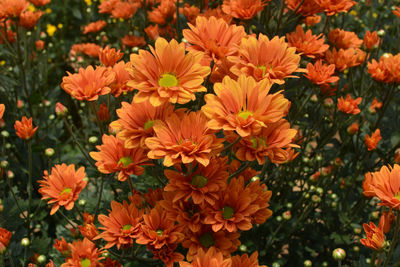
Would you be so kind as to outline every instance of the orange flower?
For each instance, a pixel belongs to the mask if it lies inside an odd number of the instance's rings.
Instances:
[[[177,247],[177,244],[175,244],[171,246],[164,246],[160,249],[158,249],[150,248],[151,252],[152,252],[155,259],[158,259],[162,260],[166,267],[173,267],[175,262],[183,261],[184,257],[183,255],[179,253],[174,251]]]
[[[111,123],[111,127],[118,131],[117,136],[120,139],[125,141],[125,148],[134,148],[138,147],[147,148],[145,144],[145,139],[154,135],[154,130],[153,128],[155,121],[160,120],[164,121],[167,116],[172,115],[174,106],[167,102],[157,107],[155,107],[148,101],[140,103],[136,103],[132,102],[133,103],[121,102],[122,107],[116,111],[119,118],[118,120]]]
[[[260,34],[258,38],[250,35],[247,39],[243,38],[238,51],[238,56],[231,56],[227,58],[236,64],[229,70],[238,76],[242,73],[246,74],[248,76],[253,76],[258,81],[265,78],[269,78],[273,82],[280,84],[284,83],[284,78],[297,77],[290,74],[297,72],[302,72],[305,70],[298,67],[301,58],[299,54],[296,54],[296,48],[292,47],[288,47],[284,37],[280,38],[277,36],[270,40],[267,36]],[[267,53],[264,51],[270,51]]]
[[[107,22],[103,20],[100,20],[90,23],[86,26],[84,28],[83,34],[93,33],[101,31],[107,24]]]
[[[400,165],[395,164],[393,168],[390,165],[388,169],[388,167],[384,166],[378,171],[373,173],[373,184],[375,195],[382,201],[377,205],[382,206],[386,206],[392,209],[399,209],[400,205],[400,183],[398,182],[400,178]]]
[[[200,13],[200,9],[197,7],[193,5],[189,5],[188,3],[185,3],[183,8],[179,8],[179,13],[184,15],[188,22],[192,24],[195,24],[196,19]]]
[[[163,189],[166,191],[176,191],[173,201],[177,201],[181,199],[188,202],[191,197],[194,204],[199,205],[203,204],[205,201],[212,205],[218,197],[218,193],[226,188],[228,176],[227,167],[227,157],[224,158],[216,158],[211,160],[207,167],[200,165],[196,167],[194,172],[188,175],[186,175],[180,170],[179,165],[175,167],[179,170],[178,171],[170,170],[165,170],[164,173],[170,183]]]
[[[339,71],[343,71],[348,68],[360,65],[365,60],[366,54],[365,52],[359,49],[350,48],[345,50],[343,49],[336,50],[334,47],[332,51],[328,50],[325,55],[326,61],[330,64],[335,64],[336,67]]]
[[[197,254],[194,258],[192,262],[193,263],[183,262],[184,261],[179,262],[180,267],[231,267],[232,265],[232,261],[230,258],[224,259],[223,254],[219,252],[213,247],[212,247],[205,252],[203,249],[200,248]]]
[[[256,160],[261,165],[265,163],[265,158],[268,157],[271,162],[281,164],[289,160],[289,152],[285,149],[292,147],[296,147],[296,145],[292,143],[292,139],[296,136],[297,130],[293,129],[290,129],[290,124],[285,120],[284,119],[272,124],[268,124],[268,128],[262,128],[260,134],[244,137],[234,148],[235,154],[238,159],[242,161],[252,161]],[[232,143],[236,138],[236,134],[235,137],[231,139]]]
[[[100,95],[108,94],[112,90],[108,87],[115,80],[115,72],[110,71],[103,67],[97,67],[95,70],[92,66],[88,66],[86,69],[80,68],[78,74],[72,74],[68,72],[68,76],[64,77],[61,86],[65,91],[73,97],[79,100],[83,100],[92,101],[97,100]]]
[[[351,94],[347,94],[345,99],[342,97],[341,96],[338,100],[337,106],[339,110],[347,114],[350,114],[355,115],[359,113],[360,113],[360,108],[359,110],[358,105],[362,102],[362,98],[360,97],[353,99],[352,98],[350,95]]]
[[[223,12],[220,6],[215,7],[217,8],[211,9],[213,8],[208,8],[207,10],[203,11],[204,12],[198,15],[204,17],[208,18],[213,17],[214,17],[218,19],[222,18],[227,24],[231,24],[233,18],[230,15]]]
[[[105,258],[100,256],[104,251],[97,249],[95,244],[85,237],[83,240],[78,240],[69,245],[71,249],[71,258],[68,258],[65,263],[62,264],[61,267],[71,267],[82,266],[99,267],[103,266],[99,261]]]
[[[384,248],[385,244],[385,237],[383,231],[383,224],[380,220],[379,227],[375,227],[377,226],[372,222],[369,223],[369,225],[365,223],[363,225],[364,230],[366,234],[366,238],[360,240],[361,244],[362,244],[367,247],[378,251]]]
[[[328,65],[322,63],[322,60],[319,60],[313,64],[308,62],[307,67],[307,73],[303,75],[313,83],[319,85],[323,85],[329,83],[336,83],[340,78],[337,76],[331,76],[334,74],[335,70],[335,65],[333,64]]]
[[[393,10],[392,11],[393,14],[400,18],[400,7],[394,6],[395,9]]]
[[[5,111],[5,105],[4,104],[0,104],[0,118],[1,120],[3,116]]]
[[[371,50],[378,47],[381,40],[378,36],[377,32],[375,31],[371,32],[367,30],[367,31],[364,37],[364,44],[363,42],[364,47],[368,50]]]
[[[97,115],[98,119],[102,122],[106,122],[110,120],[110,113],[108,108],[106,104],[104,103],[103,102],[100,106],[98,112],[97,110]]]
[[[265,265],[259,265],[258,262],[258,253],[256,250],[250,257],[246,254],[241,255],[243,256],[236,255],[230,259],[232,259],[232,267],[240,267],[244,266],[251,267],[268,267]]]
[[[100,151],[98,152],[90,152],[91,157],[96,160],[96,165],[101,173],[110,173],[119,172],[118,177],[118,181],[126,181],[129,177],[129,175],[142,175],[144,172],[144,168],[140,165],[150,165],[149,160],[146,156],[145,150],[141,148],[128,149],[124,147],[124,142],[118,138],[112,135],[103,135],[102,140],[103,144],[95,147]]]
[[[237,47],[240,43],[242,39],[246,34],[242,26],[228,25],[222,18],[218,19],[214,17],[207,18],[200,16],[196,20],[196,25],[189,24],[187,25],[191,28],[183,30],[183,35],[191,45],[187,49],[190,51],[200,51],[205,53],[203,56],[209,65],[211,60],[216,61],[236,53],[238,48]]]
[[[325,51],[329,49],[329,45],[324,44],[325,38],[322,34],[317,35],[313,35],[311,30],[304,32],[302,25],[298,25],[295,32],[286,35],[288,42],[289,47],[295,47],[297,51],[305,55],[310,58],[321,57],[325,52]]]
[[[124,54],[119,51],[121,50],[116,51],[116,49],[112,48],[110,50],[109,46],[105,46],[107,47],[100,49],[99,54],[99,58],[101,63],[106,67],[108,67],[112,66],[122,58]]]
[[[148,17],[150,21],[156,24],[163,25],[167,23],[167,19],[169,19],[173,18],[176,12],[176,4],[174,0],[160,0],[161,4],[156,7],[154,7],[152,11],[147,11]]]
[[[37,125],[34,129],[32,123],[32,118],[27,119],[24,115],[21,120],[22,121],[19,121],[17,120],[14,125],[14,128],[18,137],[24,140],[28,140],[32,138],[35,132],[37,131],[38,127]]]
[[[371,63],[368,61],[368,71],[375,80],[386,83],[400,82],[400,53],[394,56],[388,53],[384,53],[379,60],[379,64],[374,58]]]
[[[185,53],[185,44],[172,40],[168,43],[164,38],[157,38],[154,49],[150,47],[151,53],[141,49],[138,54],[131,54],[130,58],[132,67],[128,69],[133,79],[128,82],[128,86],[135,88],[139,91],[134,98],[135,103],[142,102],[148,99],[152,105],[158,106],[167,101],[174,103],[184,104],[196,99],[194,92],[205,92],[206,88],[202,86],[204,79],[210,72],[210,68],[200,65],[201,54],[197,54]]]
[[[25,0],[0,0],[0,19],[3,18],[14,17],[18,17],[28,8],[29,4],[30,3]]]
[[[46,5],[50,3],[52,1],[50,0],[29,0],[31,3],[38,7]]]
[[[93,43],[82,43],[80,44],[74,44],[71,48],[70,52],[70,56],[75,56],[77,53],[82,52],[82,53],[91,57],[97,58],[99,56],[99,52],[101,48],[102,47],[98,45]]]
[[[361,47],[363,40],[359,39],[357,35],[353,32],[346,31],[341,29],[334,29],[329,32],[328,37],[329,42],[336,46],[336,48],[340,49],[357,48]]]
[[[306,17],[309,16],[316,15],[314,14],[318,13],[322,12],[321,7],[314,1],[316,0],[304,0],[306,1],[298,0],[286,0],[286,4],[289,9],[293,11],[296,10],[296,13]]]
[[[130,79],[130,76],[128,71],[127,70],[127,69],[130,65],[130,63],[126,63],[123,61],[121,61],[114,65],[113,64],[112,70],[115,74],[115,78],[114,82],[110,84],[111,92],[109,92],[115,96],[115,97],[119,97],[122,93],[126,93],[133,90],[134,89],[128,86],[127,87],[127,83]]]
[[[141,224],[140,224],[143,212],[137,209],[134,203],[130,203],[128,204],[125,200],[122,204],[112,200],[111,205],[111,209],[108,216],[102,214],[98,216],[98,221],[105,227],[100,227],[98,228],[105,231],[95,237],[95,240],[101,238],[108,242],[105,247],[105,249],[112,248],[115,244],[119,250],[122,245],[125,249],[133,245],[133,238],[137,237],[140,230]]]
[[[30,29],[34,27],[37,23],[37,22],[44,13],[43,11],[33,12],[28,10],[28,11],[23,12],[20,16],[19,21],[19,26],[21,26],[25,28],[26,29]]]
[[[85,223],[84,226],[80,226],[79,224],[78,228],[79,230],[82,235],[90,240],[92,240],[98,235],[98,231],[96,227],[93,223]]]
[[[367,134],[365,138],[365,143],[367,147],[368,151],[370,151],[376,149],[379,142],[382,138],[380,133],[380,129],[376,129],[374,133],[370,136]]]
[[[12,235],[12,233],[6,229],[0,227],[0,252],[3,253],[8,245]]]
[[[321,21],[321,16],[316,15],[312,15],[310,16],[306,16],[308,17],[304,18],[304,23],[309,27],[311,27],[317,24]]]
[[[57,102],[55,106],[55,111],[56,115],[62,117],[67,115],[68,111],[68,110],[62,103],[58,102]]]
[[[369,108],[368,109],[370,113],[376,113],[376,109],[380,109],[382,107],[383,103],[378,101],[376,98],[374,98]]]
[[[327,15],[328,16],[332,16],[338,13],[342,12],[346,12],[353,6],[357,4],[357,2],[350,0],[314,0],[322,9]]]
[[[383,231],[386,235],[390,230],[391,226],[395,220],[395,216],[392,210],[388,210],[390,211],[384,211],[382,215],[381,216],[380,221],[379,223],[383,225]]]
[[[44,180],[39,180],[38,182],[40,185],[39,193],[42,194],[42,199],[50,199],[47,204],[53,204],[50,214],[51,216],[58,210],[60,206],[65,206],[65,210],[70,210],[74,207],[74,203],[78,198],[80,193],[88,182],[85,180],[86,174],[83,166],[76,171],[75,170],[75,165],[71,164],[71,165],[62,164],[60,165],[55,165],[52,169],[50,175],[48,173],[46,169],[44,172]]]
[[[174,220],[168,219],[167,214],[164,209],[161,208],[161,206],[157,206],[148,213],[143,216],[143,221],[139,235],[136,240],[136,243],[146,245],[154,249],[160,249],[164,246],[172,246],[181,242],[184,237],[183,230],[182,226],[176,225]]]
[[[362,185],[363,191],[363,195],[367,197],[374,197],[376,196],[374,191],[373,182],[373,178],[372,173],[369,172],[365,174],[364,179]]]
[[[247,185],[246,190],[249,190],[252,197],[251,203],[251,207],[253,208],[251,216],[251,220],[252,224],[263,224],[266,220],[272,216],[273,212],[269,209],[268,210],[270,200],[272,195],[272,191],[267,190],[266,184],[261,184],[259,179],[251,182]],[[238,178],[241,179],[242,175]]]
[[[158,25],[158,24],[156,25],[150,25],[144,29],[144,30],[146,34],[150,40],[154,40],[158,38],[160,35],[160,29]]]
[[[63,256],[67,258],[70,257],[71,253],[70,246],[69,248],[68,244],[64,238],[65,237],[61,237],[61,240],[56,239],[54,245],[53,243],[54,248],[58,250]]]
[[[208,165],[211,158],[220,152],[223,148],[224,139],[216,137],[213,132],[207,126],[207,119],[200,111],[187,114],[182,111],[184,110],[179,110],[168,117],[165,121],[155,121],[153,128],[155,133],[155,137],[150,137],[145,140],[146,145],[150,150],[147,157],[154,159],[164,158],[163,165],[170,166],[181,163],[185,164],[197,162],[204,166]]]
[[[132,17],[132,16],[136,14],[138,6],[138,3],[136,3],[117,1],[119,2],[116,2],[111,12],[112,17],[115,18],[124,19],[128,19]]]
[[[124,46],[125,45],[131,47],[135,47],[144,46],[147,44],[144,37],[143,36],[125,35],[121,40]]]
[[[240,136],[244,137],[260,133],[262,127],[267,127],[267,123],[273,123],[278,121],[287,113],[290,102],[279,92],[273,94],[269,94],[269,90],[271,85],[267,79],[256,82],[254,78],[241,75],[237,82],[226,76],[221,83],[215,83],[214,88],[215,94],[207,94],[205,97],[206,104],[202,108],[203,113],[209,118],[208,127],[215,130],[235,130]]]
[[[272,0],[224,0],[223,4],[222,5],[222,9],[225,13],[230,15],[235,18],[244,20],[248,20],[254,17],[258,12],[262,11],[267,4],[267,3]]]

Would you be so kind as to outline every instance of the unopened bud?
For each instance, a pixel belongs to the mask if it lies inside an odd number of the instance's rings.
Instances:
[[[339,260],[337,261],[343,260],[346,256],[346,255],[345,251],[341,248],[337,248],[332,252],[332,256],[334,260]]]

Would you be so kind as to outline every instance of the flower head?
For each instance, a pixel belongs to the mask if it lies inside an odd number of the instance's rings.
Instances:
[[[1,228],[0,226],[0,253],[3,253],[8,245],[10,241],[12,234],[11,232],[4,228]]]
[[[297,51],[305,55],[310,58],[321,57],[325,52],[325,51],[329,49],[329,45],[324,44],[325,38],[322,34],[317,35],[313,35],[311,30],[307,30],[305,33],[302,25],[298,25],[295,32],[286,35],[288,42],[289,47],[295,47]]]
[[[97,20],[99,21],[92,22],[88,24],[88,25],[84,27],[83,34],[85,34],[97,32],[101,31],[107,24],[107,22],[103,20]]]
[[[370,137],[368,134],[367,134],[365,138],[365,143],[367,147],[368,151],[375,150],[379,142],[382,138],[380,133],[380,129],[376,129],[375,132],[374,131]]]
[[[319,85],[323,85],[329,83],[334,83],[338,81],[340,77],[336,76],[333,76],[333,75],[335,71],[335,65],[333,64],[328,65],[322,63],[322,60],[319,60],[313,64],[308,62],[307,67],[307,73],[303,75],[313,83]]]
[[[210,73],[210,68],[200,65],[201,53],[194,54],[185,52],[185,44],[172,40],[169,42],[162,38],[158,38],[155,44],[155,48],[150,47],[151,53],[141,49],[138,54],[131,54],[131,68],[128,69],[131,75],[131,79],[128,83],[129,86],[139,91],[133,99],[136,103],[148,100],[154,106],[159,106],[164,102],[184,104],[196,99],[194,92],[203,92],[207,90],[202,85],[204,78]]]
[[[372,173],[373,180],[372,184],[373,190],[375,194],[381,201],[378,205],[382,206],[386,206],[392,209],[400,209],[400,182],[399,184],[400,176],[400,166],[396,164],[393,167],[389,166],[390,167],[383,166],[379,171]]]
[[[100,61],[105,67],[109,67],[112,66],[122,58],[124,54],[119,51],[121,50],[116,51],[116,49],[114,48],[109,48],[109,46],[105,46],[107,47],[100,49],[99,53],[99,57]]]
[[[199,249],[197,255],[192,259],[194,260],[190,263],[186,262],[179,262],[180,267],[231,267],[233,261],[229,258],[225,259],[224,258],[222,253],[217,251],[214,247],[211,247],[211,248],[207,250],[203,250],[202,248]]]
[[[345,99],[342,97],[338,99],[338,101],[337,106],[339,110],[347,114],[350,114],[355,115],[359,113],[360,113],[360,108],[359,110],[358,105],[362,102],[362,98],[360,97],[354,99],[349,95],[351,94],[347,94]]]
[[[32,122],[32,118],[27,119],[24,115],[21,120],[22,121],[19,121],[17,120],[14,125],[14,128],[18,137],[24,140],[28,140],[32,138],[35,132],[37,131],[38,127],[33,128]]]
[[[54,245],[53,243],[54,248],[60,252],[64,257],[70,257],[71,251],[69,246],[64,237],[61,237],[61,240],[56,239]]]
[[[338,13],[343,12],[347,12],[352,6],[356,5],[357,2],[356,2],[352,0],[314,0],[328,16],[332,16]]]
[[[224,0],[224,1],[222,5],[222,10],[227,14],[235,18],[244,20],[248,20],[254,17],[258,12],[262,11],[267,4],[267,3],[272,0]]]
[[[115,80],[115,73],[103,67],[97,67],[95,70],[91,65],[85,69],[81,68],[79,69],[79,73],[73,74],[67,72],[68,76],[64,77],[61,86],[65,91],[73,97],[79,100],[83,100],[92,101],[97,100],[100,95],[108,94],[112,90],[108,87]]]
[[[326,51],[325,56],[326,61],[330,64],[335,64],[336,68],[340,71],[344,71],[345,69],[359,65],[365,61],[366,54],[363,50],[353,48],[336,50],[336,48],[332,48],[334,49]]]
[[[258,253],[256,250],[250,257],[246,254],[241,255],[243,256],[236,255],[231,258],[232,260],[232,267],[239,267],[243,266],[250,267],[267,267],[264,265],[259,265],[258,262]]]
[[[383,231],[383,226],[384,226],[382,222],[379,223],[379,227],[375,227],[377,226],[372,222],[368,224],[363,223],[363,227],[366,234],[366,238],[360,240],[361,243],[365,246],[372,249],[377,250],[381,250],[385,245],[385,237]]]
[[[367,31],[364,37],[364,42],[363,44],[366,49],[371,50],[378,47],[378,46],[381,41],[381,40],[378,36],[377,32],[375,31],[371,32],[367,30]]]
[[[65,206],[66,210],[70,210],[74,207],[74,203],[78,198],[80,193],[86,185],[88,183],[84,179],[86,176],[86,174],[83,166],[76,171],[75,170],[75,165],[71,164],[71,165],[62,164],[60,165],[55,165],[51,170],[50,174],[46,171],[44,171],[44,180],[39,180],[38,182],[40,185],[39,193],[42,194],[42,199],[50,199],[47,204],[53,204],[50,214],[52,215],[58,210],[60,206]]]
[[[99,261],[105,258],[100,256],[103,251],[96,248],[96,245],[88,239],[84,238],[83,240],[77,240],[70,244],[69,245],[71,249],[71,258],[68,258],[65,263],[60,266],[63,267],[71,267],[82,266],[99,267],[103,266]]]

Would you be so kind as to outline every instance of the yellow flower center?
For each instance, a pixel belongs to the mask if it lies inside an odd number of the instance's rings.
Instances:
[[[90,259],[84,258],[86,259],[81,260],[81,261],[80,264],[81,262],[81,267],[90,267],[91,266],[91,262]]]
[[[156,231],[156,232],[158,236],[162,236],[163,232],[164,231],[159,229],[157,230]]]
[[[72,188],[64,188],[61,192],[60,194],[62,195],[65,194],[70,194],[72,192]]]
[[[193,176],[190,184],[198,188],[201,188],[207,185],[208,181],[209,180],[205,177],[201,175],[197,175]]]
[[[262,70],[262,77],[264,77],[266,73],[266,66],[258,66],[258,68]]]
[[[158,81],[159,86],[166,87],[168,88],[169,87],[177,86],[178,84],[178,80],[176,76],[172,74],[166,73],[165,75],[164,73]]]
[[[215,243],[215,241],[211,233],[206,233],[202,235],[199,238],[199,240],[200,244],[206,248],[208,248],[214,245]]]
[[[130,230],[132,227],[132,225],[128,224],[127,224],[123,226],[122,229],[124,231]]]
[[[234,213],[234,209],[233,208],[229,206],[224,206],[226,207],[222,208],[222,217],[226,220],[232,218]]]
[[[254,137],[250,139],[253,148],[256,149],[260,147],[265,147],[266,145],[266,143],[264,139],[260,137],[256,138],[258,137]]]
[[[253,116],[253,112],[249,111],[242,111],[237,114],[237,115],[242,118],[246,120],[246,118],[247,120],[249,116]]]
[[[122,163],[124,168],[128,167],[132,162],[133,164],[133,159],[130,157],[125,157],[121,158],[118,162],[118,166],[119,165]]]
[[[152,127],[154,126],[155,120],[151,120],[147,121],[144,125],[144,129],[147,130]]]
[[[400,201],[400,191],[396,193],[395,192],[394,197]]]

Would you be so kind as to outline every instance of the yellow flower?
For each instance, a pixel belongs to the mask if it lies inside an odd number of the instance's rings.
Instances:
[[[57,29],[57,27],[51,24],[47,24],[46,30],[48,35],[51,36],[53,36],[55,32]]]
[[[90,0],[84,0],[88,6],[91,6],[92,5],[92,1]]]
[[[35,10],[35,6],[31,4],[28,6],[28,10],[32,12],[36,11]]]
[[[45,11],[46,14],[50,14],[52,12],[51,8],[47,8]]]

